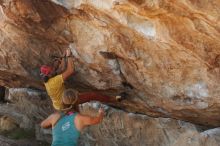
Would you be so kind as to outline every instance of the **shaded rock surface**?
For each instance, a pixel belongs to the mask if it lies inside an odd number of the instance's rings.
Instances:
[[[0,145],[5,146],[15,146],[16,145],[16,141],[12,140],[2,136],[0,136]]]
[[[219,146],[219,129],[213,129],[201,132],[199,126],[195,125],[185,122],[179,120],[175,120],[167,118],[153,118],[143,115],[134,114],[130,113],[126,113],[122,111],[113,109],[108,109],[107,115],[105,117],[102,123],[97,126],[92,126],[85,130],[83,135],[81,137],[80,145],[103,146],[101,145],[110,146],[133,146],[131,145],[140,146]],[[84,114],[94,114],[94,104],[85,104],[82,109]],[[208,136],[203,133],[210,133]],[[209,132],[214,130],[215,132]],[[214,133],[216,134],[214,138]]]
[[[13,119],[14,122],[22,128],[26,129],[30,129],[35,127],[35,124],[40,122],[45,118],[46,118],[49,113],[52,113],[52,107],[51,103],[45,93],[46,92],[40,92],[35,90],[22,88],[13,88],[9,89],[9,95],[5,98],[10,102],[0,104],[0,114]]]
[[[106,114],[104,119],[102,123],[98,125],[89,127],[82,132],[79,143],[80,146],[219,146],[220,140],[220,128],[211,129],[207,129],[203,130],[204,128],[200,126],[178,120],[167,118],[154,118],[139,114],[127,113],[96,102],[86,103],[80,106],[80,111],[84,114],[95,116],[99,107],[102,106],[106,110]],[[12,102],[14,108],[16,108],[16,111],[21,111],[19,115],[28,118],[23,121],[21,120],[17,122],[20,128],[23,124],[19,123],[24,123],[27,125],[30,125],[26,129],[35,128],[35,135],[37,140],[45,141],[51,143],[51,129],[48,130],[42,129],[39,126],[40,120],[48,115],[44,113],[50,111],[50,107],[45,108],[42,103],[47,101],[46,99],[41,97],[46,93],[33,90],[22,88],[24,89],[9,89],[9,95],[8,99]],[[27,145],[39,145],[36,140],[11,140],[7,138],[0,136],[0,143],[11,146],[15,143],[22,146]],[[7,113],[0,113],[1,116],[5,114],[11,117],[17,118],[15,115]],[[32,122],[25,123],[27,119]],[[28,110],[24,110],[24,107],[30,109]],[[24,106],[18,106],[22,104]],[[4,105],[0,105],[1,108]],[[39,108],[34,108],[36,106]]]
[[[13,140],[6,137],[0,136],[0,145],[3,146],[40,146],[38,142],[34,140],[26,140],[28,139],[22,140]]]
[[[60,53],[68,47],[71,48],[72,52],[76,59],[75,64],[76,68],[76,72],[70,84],[80,89],[92,89],[101,90],[107,93],[112,94],[122,91],[126,91],[130,94],[130,98],[126,101],[114,106],[116,106],[129,112],[145,114],[156,117],[169,117],[183,120],[205,125],[220,126],[220,104],[219,100],[220,94],[219,78],[220,68],[220,4],[219,0],[203,1],[181,0],[177,1],[163,0],[142,1],[132,0],[78,0],[74,1],[68,0],[47,0],[43,1],[37,0],[0,0],[0,59],[1,63],[0,68],[0,85],[10,87],[31,87],[43,89],[43,84],[39,81],[38,69],[41,64],[50,62],[49,54],[54,53]]]
[[[11,118],[6,116],[2,116],[1,118],[0,116],[0,131],[3,130],[8,130],[6,131],[14,129],[18,127],[14,119]]]
[[[40,91],[31,89],[23,88],[10,88],[6,97],[5,98],[8,103],[0,103],[0,133],[9,137],[0,136],[0,145],[5,146],[9,145],[10,146],[46,146],[47,144],[40,141],[46,141],[51,142],[51,134],[49,130],[49,136],[46,137],[47,131],[40,128],[40,122],[44,119],[51,113],[53,112],[52,106],[50,101],[45,92]]]
[[[0,102],[4,102],[5,101],[4,97],[5,99],[6,88],[4,86],[0,86]]]

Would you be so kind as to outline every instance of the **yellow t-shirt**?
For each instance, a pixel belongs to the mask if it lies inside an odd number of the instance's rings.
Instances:
[[[54,77],[49,79],[47,83],[45,83],[45,85],[47,92],[51,99],[53,103],[53,107],[57,110],[60,110],[62,107],[62,97],[65,89],[64,82],[62,75],[61,73],[60,75],[58,75]]]

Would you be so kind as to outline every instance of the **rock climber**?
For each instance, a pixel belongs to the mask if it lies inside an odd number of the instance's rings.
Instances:
[[[42,79],[43,79],[46,90],[52,101],[53,105],[53,107],[57,110],[58,110],[62,109],[62,105],[61,98],[63,94],[65,89],[64,82],[67,78],[71,76],[74,72],[73,56],[71,54],[71,50],[67,48],[64,59],[55,59],[52,65],[45,65],[41,66],[40,70]],[[119,101],[120,101],[125,98],[126,94],[122,94],[118,96],[112,97],[95,93],[96,92],[86,92],[84,93],[79,93],[79,97],[76,103],[76,104],[80,104],[94,100],[97,101],[108,103],[113,103]]]
[[[94,125],[97,124],[101,122],[104,116],[104,111],[100,107],[98,116],[95,117],[87,116],[77,113],[76,109],[78,105],[76,104],[75,104],[79,97],[78,92],[72,89],[68,89],[64,91],[64,94],[62,98],[63,106],[62,112],[58,112],[54,113],[51,115],[41,123],[41,127],[44,128],[48,128],[52,127],[52,138],[53,138],[52,142],[52,146],[77,146],[78,141],[80,134],[81,131],[86,127],[90,125]]]

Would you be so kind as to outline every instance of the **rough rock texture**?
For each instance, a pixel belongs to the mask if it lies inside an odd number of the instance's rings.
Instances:
[[[51,103],[45,93],[29,89],[21,88],[13,88],[9,89],[9,96],[5,98],[10,102],[8,103],[4,103],[0,104],[0,115],[5,115],[3,116],[11,117],[17,125],[21,128],[27,129],[31,129],[35,127],[36,123],[38,123],[38,124],[51,113],[53,112]]]
[[[102,123],[96,126],[92,126],[86,129],[83,132],[80,138],[79,145],[82,146],[219,146],[220,140],[220,129],[218,128],[203,131],[205,130],[199,126],[195,125],[185,122],[168,118],[154,118],[139,114],[127,113],[121,110],[114,109],[107,106],[102,105],[98,103],[87,103],[80,106],[81,113],[86,114],[93,115],[97,115],[97,109],[101,106],[103,106],[106,111],[106,115]],[[27,118],[23,120],[17,122],[20,127],[27,128],[35,128],[36,139],[51,142],[51,129],[48,130],[39,128],[39,120],[47,115],[41,110],[47,111],[42,103],[47,101],[41,96],[45,94],[44,93],[28,89],[9,89],[9,95],[8,100],[12,101],[11,106],[15,107],[17,111],[23,111],[19,113],[19,115]],[[36,140],[21,140],[17,141],[8,139],[0,136],[0,145],[14,145],[15,143],[20,146],[28,145],[35,146]],[[7,116],[18,118],[11,114]],[[23,127],[23,125],[29,125],[29,127]],[[32,121],[27,124],[27,120]],[[23,110],[28,109],[30,110]]]
[[[16,138],[20,137],[19,139],[13,140],[3,136],[0,136],[0,145],[3,146],[43,146],[42,142],[35,140],[38,139],[44,141],[51,141],[51,136],[47,137],[45,135],[43,139],[38,137],[43,135],[41,134],[46,132],[44,132],[43,128],[41,133],[41,131],[39,131],[40,127],[40,122],[48,116],[48,114],[52,113],[52,108],[51,103],[45,92],[40,92],[37,90],[22,88],[9,88],[11,89],[7,89],[7,93],[5,97],[6,102],[2,102],[0,105],[0,133],[3,133],[3,135]],[[22,129],[26,130],[33,133],[22,133]],[[29,135],[34,135],[34,130],[35,132],[35,138],[31,136]],[[24,137],[28,136],[29,136],[28,139]],[[5,134],[5,131],[9,131],[7,132]],[[15,132],[16,133],[11,133],[11,132]]]
[[[90,88],[104,91],[111,94],[121,91],[126,91],[130,94],[130,98],[121,104],[114,105],[130,112],[146,114],[157,117],[161,116],[165,117],[169,117],[206,125],[220,126],[220,88],[219,84],[220,62],[220,0],[203,1],[181,0],[176,1],[170,0],[76,0],[43,0],[0,0],[0,59],[1,63],[0,68],[0,85],[11,87],[26,87],[43,88],[42,84],[39,80],[38,69],[41,64],[50,62],[48,56],[52,53],[60,53],[68,47],[71,48],[76,60],[76,71],[75,76],[71,83],[80,89],[85,88]]]
[[[16,141],[12,140],[2,136],[0,136],[0,145],[5,146],[15,146],[16,145]]]
[[[33,140],[26,140],[28,139],[22,140],[12,140],[6,137],[0,136],[0,145],[3,146],[41,146],[41,143],[36,141],[32,139]]]
[[[6,116],[2,116],[1,118],[0,116],[0,131],[3,130],[8,130],[6,131],[14,129],[18,127],[14,119],[11,118]]]
[[[97,126],[93,126],[89,128],[84,131],[85,132],[81,137],[80,145],[85,146],[85,145],[98,146],[133,146],[219,146],[219,136],[220,129],[214,129],[201,132],[197,126],[183,121],[166,118],[153,118],[143,115],[134,114],[121,111],[113,109],[109,109],[106,116],[101,124]],[[83,106],[83,113],[88,114],[94,114],[94,105],[88,104]]]
[[[6,92],[6,88],[4,86],[0,86],[0,102],[4,102],[5,94]]]

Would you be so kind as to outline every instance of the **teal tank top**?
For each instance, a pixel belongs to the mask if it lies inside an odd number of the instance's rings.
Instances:
[[[77,146],[78,141],[80,134],[80,133],[76,128],[74,122],[75,116],[76,118],[77,113],[73,113],[75,114],[67,115],[60,115],[62,116],[60,120],[57,122],[55,126],[52,130],[53,137],[52,146]]]

